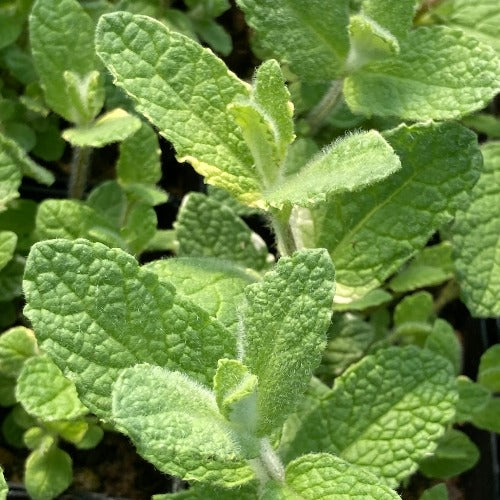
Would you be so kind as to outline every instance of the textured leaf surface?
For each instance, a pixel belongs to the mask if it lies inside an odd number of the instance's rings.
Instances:
[[[137,262],[129,255],[118,249],[110,249],[98,243],[91,243],[85,240],[53,240],[34,245],[27,261],[24,288],[28,305],[25,311],[32,323],[43,348],[70,379],[74,381],[82,401],[89,409],[100,416],[109,416],[111,387],[121,369],[143,362],[147,362],[168,368],[182,370],[201,383],[211,385],[218,358],[235,357],[235,339],[220,325],[209,318],[208,314],[185,299],[176,295],[173,287],[165,282],[160,282],[155,274],[139,268]]]
[[[258,432],[265,435],[281,424],[297,403],[297,399],[306,389],[313,371],[319,363],[326,339],[326,331],[330,321],[334,290],[334,268],[325,250],[304,250],[279,260],[274,269],[266,274],[262,282],[246,287],[247,306],[243,310],[242,318],[243,352],[242,361],[259,380],[258,401]]]
[[[479,384],[475,383],[465,376],[459,376],[457,379],[457,384],[459,399],[456,408],[456,413],[455,420],[461,423],[471,421],[474,414],[478,412],[488,404],[491,394],[489,390]]]
[[[163,472],[189,479],[199,480],[227,486],[234,486],[251,480],[254,474],[251,468],[246,464],[245,459],[255,457],[239,443],[230,425],[220,414],[213,394],[182,374],[147,365],[140,365],[123,371],[113,388],[113,419],[119,427],[128,434],[138,449],[139,453]]]
[[[179,294],[187,298],[207,312],[236,335],[238,328],[238,312],[244,299],[244,289],[248,284],[253,283],[259,279],[257,274],[219,259],[188,257],[184,258],[166,259],[150,262],[143,268],[154,273],[173,284]]]
[[[252,167],[253,161],[236,125],[226,111],[226,107],[238,96],[248,97],[248,87],[228,70],[224,63],[211,52],[192,40],[169,30],[153,19],[122,12],[103,16],[98,24],[96,43],[98,53],[114,77],[116,84],[125,89],[135,102],[137,110],[145,115],[175,147],[180,161],[189,161],[199,173],[207,177],[207,182],[227,189],[247,203],[254,203],[260,199],[258,184]]]
[[[493,49],[459,30],[437,27],[422,27],[410,32],[401,45],[400,55],[367,65],[345,80],[344,92],[347,103],[354,112],[368,115],[395,116],[410,120],[421,120],[434,119],[439,120],[456,118],[482,108],[495,96],[500,86],[500,60]]]
[[[403,125],[385,134],[387,140],[401,159],[402,168],[385,180],[358,192],[342,194],[331,197],[324,208],[314,212],[316,239],[314,246],[328,249],[336,266],[337,274],[337,301],[345,302],[360,297],[380,284],[418,250],[422,248],[434,231],[451,218],[457,208],[467,200],[468,192],[477,180],[481,163],[481,158],[474,134],[459,125],[452,123],[407,126]]]
[[[396,2],[389,0],[364,0],[362,4],[362,9],[363,13],[371,18],[398,38],[404,38],[411,26],[417,5],[417,0],[400,0]]]
[[[190,193],[183,200],[175,225],[176,233],[179,244],[178,255],[189,257],[215,257],[231,261],[242,266],[261,270],[269,265],[270,261],[268,251],[265,243],[260,236],[252,232],[244,222],[227,206],[220,203],[215,200],[200,193]]]
[[[456,216],[456,222],[452,229],[453,236],[452,241],[458,280],[460,284],[464,301],[471,312],[475,316],[484,317],[500,315],[500,217],[498,211],[500,204],[500,142],[493,142],[482,147],[484,159],[484,169],[478,182],[472,191],[471,202],[467,209],[459,211]]]
[[[38,349],[36,340],[32,330],[21,326],[16,326],[2,333],[0,337],[0,373],[8,377],[15,378],[19,375],[23,365],[27,359],[38,354]]]
[[[89,75],[98,68],[94,46],[94,24],[92,20],[76,0],[37,0],[31,12],[30,21],[30,37],[33,59],[43,87],[47,104],[55,111],[67,120],[74,123],[86,122],[93,118],[90,108],[96,107],[98,112],[102,104],[103,96],[102,83],[97,81],[90,82]],[[95,103],[88,102],[89,96],[89,87],[92,83],[102,90],[93,89],[100,95],[95,95]],[[69,79],[77,85],[72,89],[68,83]]]
[[[74,383],[64,377],[61,371],[51,360],[48,356],[35,356],[25,362],[17,380],[16,393],[16,398],[23,406],[26,411],[32,415],[47,421],[55,420],[72,419],[85,415],[88,411],[78,398]]]
[[[17,242],[17,237],[16,233],[9,231],[0,231],[0,270],[12,259],[16,246]]]
[[[86,146],[99,148],[111,143],[121,141],[133,134],[140,128],[141,124],[140,119],[119,108],[117,108],[105,114],[91,124],[73,128],[67,129],[61,134],[63,138],[75,146],[84,147]]]
[[[496,344],[488,349],[481,357],[480,362],[478,376],[478,383],[487,388],[493,392],[500,392],[500,344]]]
[[[321,0],[314,0],[306,2],[299,0],[238,0],[237,4],[244,11],[247,22],[256,32],[259,44],[279,59],[290,64],[292,71],[306,81],[328,81],[340,76],[349,46],[347,30],[348,20],[348,1],[340,0],[327,5]]]
[[[447,424],[453,419],[457,396],[452,368],[448,362],[428,351],[409,346],[404,348],[388,348],[366,357],[337,378],[333,389],[321,398],[314,409],[308,414],[290,446],[287,459],[312,451],[323,451],[333,453],[353,464],[364,467],[392,488],[417,469],[419,461],[435,450],[437,440],[444,434]]]
[[[457,375],[460,373],[462,364],[462,348],[459,340],[451,324],[442,319],[437,319],[434,324],[431,332],[425,342],[425,348],[426,348],[440,355],[451,363]]]
[[[425,475],[432,478],[446,479],[458,475],[474,466],[479,459],[480,454],[478,449],[472,441],[468,438],[466,434],[451,428],[439,442],[437,447],[432,456],[420,463],[419,469]]]
[[[4,476],[3,469],[4,468],[0,467],[0,498],[1,500],[5,500],[7,496],[8,490],[8,486],[6,482]]]
[[[288,178],[275,189],[265,194],[267,201],[272,205],[280,207],[287,203],[296,204],[302,206],[310,206],[318,202],[325,201],[328,194],[335,194],[347,191],[359,190],[385,178],[398,170],[401,166],[399,159],[391,147],[377,131],[370,131],[351,135],[337,142],[314,158],[297,174]]]
[[[350,500],[356,498],[383,500],[395,500],[399,498],[398,494],[386,486],[373,475],[365,470],[350,464],[339,458],[327,453],[305,455],[290,463],[286,469],[286,486],[296,495],[284,496],[284,498],[299,498],[307,500],[313,500],[321,498],[331,498],[337,500]]]

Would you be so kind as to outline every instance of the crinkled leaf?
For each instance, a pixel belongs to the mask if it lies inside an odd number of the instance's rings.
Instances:
[[[462,362],[462,349],[461,344],[456,334],[452,325],[443,319],[437,319],[434,324],[431,332],[425,341],[425,348],[430,350],[450,361],[457,375],[460,374]]]
[[[65,140],[78,147],[92,147],[99,148],[111,143],[122,141],[136,132],[141,127],[141,122],[139,118],[128,113],[122,109],[117,108],[99,117],[95,122],[77,127],[64,130],[62,136]]]
[[[416,28],[402,41],[399,55],[369,64],[347,78],[344,87],[344,92],[347,103],[354,112],[367,115],[394,116],[409,120],[424,120],[433,119],[440,120],[457,118],[482,108],[495,96],[500,86],[500,60],[493,49],[463,32],[442,26]]]
[[[446,479],[458,475],[474,466],[479,459],[480,454],[478,449],[474,443],[468,438],[466,434],[454,429],[449,429],[439,442],[438,446],[432,455],[421,462],[419,468],[422,473],[428,477],[435,478]]]
[[[500,398],[492,398],[478,411],[473,414],[471,420],[474,425],[482,429],[494,432],[500,435]]]
[[[483,317],[500,315],[500,218],[497,213],[500,202],[500,142],[491,142],[482,147],[482,151],[484,158],[484,169],[478,182],[472,190],[470,205],[464,210],[457,212],[456,221],[452,229],[452,241],[458,280],[460,284],[463,298],[468,308],[474,316]]]
[[[261,270],[267,267],[271,260],[265,243],[260,236],[253,232],[249,228],[228,206],[221,204],[215,200],[200,193],[190,193],[184,199],[178,214],[175,226],[179,246],[178,251],[178,256],[201,257],[216,257],[231,261],[242,266]]]
[[[161,279],[165,279],[174,285],[178,293],[206,311],[209,315],[217,320],[236,335],[238,331],[238,325],[239,319],[238,312],[244,299],[244,289],[248,284],[253,283],[259,279],[258,274],[249,270],[219,259],[199,257],[178,258],[158,260],[147,264],[143,268],[158,275]]]
[[[16,247],[17,241],[17,237],[16,233],[9,231],[0,231],[0,270],[12,259]]]
[[[490,391],[481,385],[476,383],[464,376],[459,376],[457,379],[457,385],[459,397],[456,407],[456,412],[455,421],[461,423],[471,421],[474,414],[478,412],[487,405],[490,399],[491,395]]]
[[[178,476],[183,478],[209,482],[230,487],[247,482],[253,478],[255,472],[246,464],[246,459],[254,457],[256,452],[250,446],[238,441],[237,436],[230,424],[220,415],[212,393],[181,373],[147,365],[139,365],[122,371],[113,388],[113,419],[117,426],[131,438],[141,455],[163,472]]]
[[[362,4],[362,12],[371,18],[381,26],[393,34],[399,39],[403,39],[411,27],[413,19],[417,6],[417,0],[398,0],[396,3],[392,0],[364,0]]]
[[[137,110],[145,115],[175,147],[180,161],[189,161],[199,173],[206,177],[207,182],[227,189],[247,204],[258,203],[260,199],[259,188],[251,156],[235,123],[226,111],[226,107],[238,96],[248,96],[249,92],[247,86],[228,70],[224,63],[210,51],[201,47],[198,43],[168,29],[153,19],[122,12],[103,16],[100,20],[97,30],[97,52],[115,78],[115,83],[124,89],[133,98]]]
[[[78,398],[74,383],[64,377],[61,371],[51,360],[47,355],[33,357],[25,362],[19,375],[16,388],[16,397],[28,413],[45,421],[68,419],[73,419],[85,415],[88,411]]]
[[[25,259],[17,254],[0,272],[0,302],[6,302],[18,297],[22,294],[22,280],[24,271]]]
[[[237,0],[238,6],[244,11],[247,22],[256,32],[259,44],[282,61],[289,64],[293,72],[306,81],[328,81],[337,78],[342,72],[349,47],[347,30],[348,20],[348,0],[341,0],[327,4],[321,0],[314,0],[306,2],[299,0]]]
[[[482,162],[475,135],[470,131],[454,123],[428,124],[409,126],[404,125],[383,134],[401,160],[402,168],[386,179],[360,191],[332,196],[324,207],[315,210],[314,216],[315,246],[327,248],[330,252],[337,269],[337,301],[345,302],[360,297],[380,284],[418,250],[422,248],[437,228],[450,220],[456,209],[467,200],[468,192],[477,180]]]
[[[75,382],[81,400],[91,411],[102,417],[109,416],[111,388],[121,369],[143,362],[147,362],[171,369],[183,371],[201,383],[211,385],[218,358],[235,358],[236,342],[233,336],[219,324],[209,318],[207,313],[184,298],[176,295],[173,286],[158,278],[154,273],[141,269],[133,257],[118,249],[110,249],[99,243],[91,243],[85,240],[54,240],[35,244],[27,260],[24,288],[28,305],[25,311],[32,323],[43,348],[63,371],[66,376]]]
[[[70,122],[79,124],[88,122],[95,116],[101,107],[104,99],[104,91],[102,79],[96,71],[98,67],[94,46],[94,24],[92,20],[76,0],[37,0],[31,12],[30,21],[30,37],[33,59],[43,87],[47,104],[56,112]]]
[[[27,328],[20,326],[16,326],[2,333],[0,337],[0,374],[13,378],[17,378],[23,366],[27,359],[38,354],[38,349],[36,340],[33,331]]]
[[[329,194],[336,194],[347,191],[359,190],[384,179],[402,167],[399,159],[391,147],[378,132],[372,130],[351,135],[335,143],[315,157],[295,175],[289,177],[275,188],[266,193],[265,198],[273,206],[280,207],[288,203],[304,206],[309,206],[325,200]]]
[[[457,396],[452,368],[449,362],[429,351],[410,346],[401,348],[394,347],[377,351],[374,355],[367,356],[335,380],[334,388],[321,398],[303,421],[302,426],[287,447],[287,460],[312,451],[334,453],[350,463],[364,467],[381,479],[383,483],[393,487],[416,470],[420,461],[435,450],[437,442],[454,416]]]
[[[481,357],[479,367],[478,377],[477,382],[493,392],[500,392],[500,344],[496,344],[488,349]]]
[[[326,331],[330,321],[334,290],[334,268],[326,251],[316,249],[299,251],[288,257],[281,258],[275,267],[265,275],[262,282],[250,285],[246,289],[247,304],[242,313],[242,361],[259,380],[258,398],[257,402],[258,412],[257,430],[262,435],[268,434],[283,422],[287,415],[294,410],[298,398],[306,389],[313,371],[319,364],[326,339]]]
[[[396,292],[405,292],[425,287],[438,285],[452,277],[453,273],[452,247],[449,242],[444,242],[439,244],[424,248],[412,261],[389,282],[389,287]]]

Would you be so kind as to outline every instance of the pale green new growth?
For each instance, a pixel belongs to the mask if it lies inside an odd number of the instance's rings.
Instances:
[[[457,379],[457,386],[459,397],[456,407],[456,412],[455,421],[460,423],[472,421],[473,415],[482,410],[490,400],[491,394],[489,390],[481,385],[476,383],[464,376],[459,376]]]
[[[61,371],[51,360],[48,356],[36,356],[26,361],[18,377],[16,388],[16,398],[28,413],[45,421],[72,419],[85,415],[88,411],[78,398],[74,383],[64,377]]]
[[[457,396],[452,368],[447,361],[429,351],[410,346],[403,348],[392,347],[365,357],[335,380],[334,388],[321,397],[302,418],[302,425],[285,448],[288,459],[313,451],[323,451],[336,454],[351,463],[365,468],[380,478],[384,484],[394,487],[418,468],[418,463],[436,449],[436,442],[443,434],[454,415]]]
[[[35,337],[33,331],[21,326],[16,326],[2,333],[0,337],[0,374],[10,378],[17,378],[23,366],[27,359],[38,354],[38,349]]]
[[[253,268],[259,270],[266,268],[272,261],[265,243],[260,236],[250,230],[248,226],[227,206],[222,204],[215,200],[200,193],[190,193],[184,199],[179,211],[175,227],[178,243],[178,255],[189,257],[215,257],[230,261],[241,266]]]
[[[377,307],[388,303],[392,301],[393,297],[389,292],[381,288],[371,290],[361,297],[350,302],[343,302],[343,298],[339,296],[339,302],[335,301],[334,306],[334,311],[362,311],[366,309]]]
[[[97,52],[115,78],[115,83],[124,89],[133,98],[137,110],[145,115],[174,146],[180,161],[189,161],[199,173],[206,177],[207,182],[230,190],[235,196],[249,204],[260,203],[259,187],[250,153],[235,123],[225,109],[237,96],[249,97],[248,87],[226,68],[223,62],[210,51],[182,35],[170,31],[160,23],[147,17],[122,12],[103,16],[98,23],[96,38]]]
[[[0,500],[6,500],[7,495],[8,491],[8,486],[5,480],[2,467],[0,467]]]
[[[220,414],[213,394],[183,374],[148,365],[139,365],[123,371],[114,386],[113,393],[113,421],[132,439],[140,454],[163,472],[189,479],[204,481],[229,487],[244,483],[252,479],[254,475],[246,460],[255,457],[255,450],[238,441],[238,437],[229,423]]]
[[[478,383],[487,388],[493,392],[500,392],[500,344],[496,344],[488,349],[481,357],[478,375]]]
[[[363,0],[362,5],[362,12],[371,18],[381,26],[389,31],[399,39],[403,39],[407,34],[412,24],[413,19],[417,6],[417,0],[399,0],[395,2],[392,0]]]
[[[17,241],[17,237],[16,233],[9,231],[0,231],[0,270],[12,259],[16,247]]]
[[[264,436],[280,425],[297,404],[297,400],[306,389],[313,371],[319,363],[326,339],[325,335],[330,320],[334,290],[334,268],[325,250],[316,250],[297,251],[293,256],[280,259],[274,269],[266,274],[262,282],[246,287],[247,305],[242,310],[242,361],[259,380],[257,405],[258,411],[257,432]]]
[[[455,224],[452,229],[452,241],[458,280],[460,284],[464,301],[471,312],[474,316],[485,317],[500,315],[500,218],[498,214],[500,203],[500,142],[491,142],[481,148],[484,158],[484,168],[477,185],[473,188],[470,205],[457,213]]]
[[[94,147],[99,148],[111,143],[122,141],[127,138],[135,132],[141,127],[141,123],[140,119],[119,108],[117,108],[103,115],[93,123],[82,125],[78,127],[67,129],[62,133],[62,137],[73,145],[81,147]]]
[[[244,11],[247,22],[255,31],[259,45],[283,62],[287,62],[294,73],[307,81],[327,81],[335,79],[341,75],[349,47],[347,28],[349,11],[348,0],[339,0],[325,4],[324,0],[310,0],[306,2],[302,0],[237,0],[237,4]]]
[[[401,167],[399,159],[391,147],[378,132],[374,130],[351,135],[335,143],[315,157],[295,175],[289,177],[275,188],[265,193],[266,202],[279,208],[286,204],[294,204],[307,207],[326,200],[327,196],[347,191],[359,190],[377,182],[391,175]]]
[[[27,261],[24,286],[27,302],[25,313],[32,323],[43,348],[63,371],[66,376],[75,382],[81,400],[91,411],[104,418],[109,418],[111,389],[121,369],[145,362],[176,370],[181,370],[196,380],[210,387],[218,359],[236,357],[236,340],[227,330],[210,318],[207,313],[184,298],[176,296],[174,287],[150,272],[139,268],[133,257],[118,249],[110,249],[101,244],[85,241],[51,240],[34,245]]]
[[[94,46],[94,23],[77,0],[37,0],[30,14],[30,41],[35,66],[39,75],[47,104],[56,112],[69,121],[78,124],[88,123],[98,113],[104,100],[104,90],[101,77],[97,71],[98,67]]]
[[[402,42],[400,55],[367,65],[346,79],[344,87],[345,98],[349,106],[354,112],[367,115],[396,116],[407,120],[450,119],[457,118],[482,108],[498,93],[500,86],[500,60],[492,48],[459,30],[437,27],[422,27],[410,32]]]

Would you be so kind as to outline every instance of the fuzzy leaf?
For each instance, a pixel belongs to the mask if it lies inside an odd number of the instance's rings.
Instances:
[[[293,72],[306,81],[327,81],[335,79],[341,74],[349,47],[347,30],[349,10],[347,0],[338,0],[327,5],[321,0],[314,0],[306,2],[299,0],[237,0],[237,4],[245,14],[247,22],[257,33],[258,43],[278,59],[289,64]]]
[[[210,319],[207,313],[184,298],[176,296],[173,286],[164,281],[160,282],[155,274],[140,268],[132,257],[119,249],[110,249],[101,244],[85,241],[52,240],[34,245],[27,260],[24,286],[27,302],[25,313],[30,319],[44,351],[48,353],[69,379],[75,382],[81,400],[91,411],[104,418],[109,417],[111,388],[120,370],[142,362],[147,362],[171,369],[183,371],[199,382],[211,385],[218,358],[235,357],[236,341],[222,326]]]
[[[179,244],[178,255],[188,257],[215,257],[231,261],[241,266],[262,270],[268,266],[270,259],[266,245],[260,236],[252,232],[244,222],[228,207],[200,193],[190,193],[183,200],[175,225],[176,233]]]
[[[471,200],[468,208],[459,211],[456,216],[456,222],[452,229],[452,242],[454,249],[455,264],[457,271],[457,278],[460,284],[464,301],[473,315],[479,317],[500,316],[500,218],[498,214],[500,203],[500,142],[492,142],[482,147],[484,159],[484,169],[478,182],[472,190]]]
[[[102,16],[98,24],[96,39],[97,52],[115,78],[115,83],[126,91],[134,100],[136,109],[147,117],[174,146],[180,161],[189,161],[200,174],[205,176],[208,183],[223,187],[248,204],[259,203],[260,195],[252,158],[236,125],[226,111],[226,107],[238,96],[249,97],[248,87],[226,68],[223,62],[210,51],[201,47],[198,43],[168,29],[159,22],[143,16],[134,16],[126,11]]]
[[[141,124],[140,119],[119,108],[117,108],[99,117],[95,122],[77,127],[64,130],[62,134],[63,138],[74,146],[99,148],[111,143],[122,141],[132,135],[140,128]]]
[[[238,442],[236,434],[230,425],[220,414],[213,394],[183,374],[148,365],[138,365],[123,371],[114,386],[113,393],[113,419],[121,430],[129,436],[137,447],[139,453],[163,472],[178,476],[188,480],[208,481],[212,483],[229,487],[244,483],[252,479],[255,473],[244,461],[255,456],[254,450],[247,448]]]
[[[0,270],[11,260],[14,254],[16,247],[17,241],[17,237],[16,233],[9,231],[0,231]]]
[[[362,4],[362,12],[371,18],[381,26],[393,34],[399,39],[404,39],[410,29],[417,6],[417,0],[399,0],[395,2],[392,0],[364,0]]]
[[[39,75],[47,104],[56,112],[70,122],[78,124],[87,123],[95,116],[102,106],[104,98],[103,81],[96,71],[98,67],[94,46],[94,23],[77,0],[37,0],[31,12],[30,21],[30,39],[34,63]]]
[[[334,388],[321,397],[307,416],[288,448],[287,459],[313,451],[334,453],[350,463],[363,467],[381,479],[384,484],[393,487],[416,470],[420,461],[436,449],[437,441],[443,434],[454,415],[457,396],[452,368],[448,362],[433,353],[411,346],[401,348],[387,348],[365,357],[335,380]]]
[[[242,313],[243,362],[259,379],[257,432],[264,436],[281,424],[289,413],[293,411],[299,397],[306,389],[313,371],[319,364],[326,340],[326,331],[330,321],[334,289],[334,268],[328,255],[323,249],[298,251],[293,256],[280,259],[275,267],[265,275],[262,282],[250,285],[246,289],[247,304]]]
[[[500,344],[496,344],[488,349],[481,357],[479,366],[478,379],[478,383],[487,388],[493,392],[500,392]]]
[[[476,383],[464,376],[459,376],[457,379],[457,385],[459,396],[459,400],[456,407],[456,412],[455,421],[461,423],[471,421],[474,414],[479,412],[486,406],[490,399],[491,395],[490,391],[481,385]]]
[[[347,78],[344,87],[344,92],[347,103],[354,112],[367,115],[396,116],[407,120],[452,119],[460,117],[484,107],[496,94],[500,87],[500,60],[493,49],[459,30],[455,30],[442,26],[419,28],[410,32],[401,45],[400,55],[369,64]]]
[[[401,163],[391,147],[377,131],[372,131],[355,134],[337,142],[314,158],[294,176],[290,176],[276,188],[266,193],[265,198],[273,206],[280,207],[289,203],[307,207],[326,200],[327,195],[350,191],[359,190],[384,179],[401,168]]]
[[[27,359],[38,354],[38,349],[36,340],[32,330],[21,326],[16,326],[2,333],[0,337],[0,373],[5,376],[12,378],[17,378],[23,366]]]
[[[85,415],[88,411],[78,398],[74,383],[64,377],[61,371],[51,360],[47,355],[33,357],[25,362],[18,378],[16,389],[16,398],[28,413],[44,421],[63,420],[70,420]]]

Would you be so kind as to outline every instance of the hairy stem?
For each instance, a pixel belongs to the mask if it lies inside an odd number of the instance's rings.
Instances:
[[[271,211],[271,216],[272,226],[276,237],[278,250],[281,256],[285,256],[293,254],[297,249],[293,234],[289,222],[291,209],[275,210],[277,209]]]
[[[324,122],[339,101],[342,94],[343,86],[343,80],[339,79],[332,82],[330,87],[319,103],[310,111],[306,118],[306,122],[308,123],[310,130],[310,135],[315,135],[322,126]]]
[[[68,198],[79,199],[83,197],[87,184],[88,172],[92,150],[90,147],[75,147],[73,150],[73,154],[70,165],[70,174],[68,190]]]

